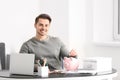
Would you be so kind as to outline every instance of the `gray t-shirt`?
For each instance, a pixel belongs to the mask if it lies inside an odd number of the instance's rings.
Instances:
[[[47,58],[47,62],[50,70],[61,69],[62,69],[62,58],[66,57],[64,56],[68,57],[69,55],[69,51],[68,51],[63,43],[60,39],[56,37],[48,36],[46,39],[41,41],[36,39],[35,37],[34,39],[34,37],[27,41],[23,44],[20,50],[20,53],[26,53],[35,54],[35,58],[36,60],[39,59],[41,60],[43,58]]]

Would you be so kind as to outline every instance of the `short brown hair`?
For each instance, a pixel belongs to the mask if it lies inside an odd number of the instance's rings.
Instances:
[[[48,19],[51,24],[52,19],[51,18],[48,14],[41,14],[37,16],[35,20],[35,23],[36,25],[39,19],[40,18],[44,19]]]

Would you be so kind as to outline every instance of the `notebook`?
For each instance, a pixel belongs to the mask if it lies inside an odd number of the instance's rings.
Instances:
[[[34,63],[35,55],[34,54],[30,54],[26,53],[27,54],[18,53],[20,54],[10,54],[10,71],[9,69],[10,74],[15,74],[28,75],[34,75]]]

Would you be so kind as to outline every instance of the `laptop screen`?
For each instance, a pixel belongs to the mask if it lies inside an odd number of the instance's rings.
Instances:
[[[18,53],[20,54],[11,54],[10,57],[10,74],[18,74],[29,75],[33,75],[34,73],[34,63],[35,55],[34,54],[30,54],[26,53],[27,54]]]

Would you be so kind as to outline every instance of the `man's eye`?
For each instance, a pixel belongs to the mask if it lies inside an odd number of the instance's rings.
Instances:
[[[45,25],[45,27],[48,27],[48,25]]]
[[[39,24],[39,26],[42,26],[42,24]]]

